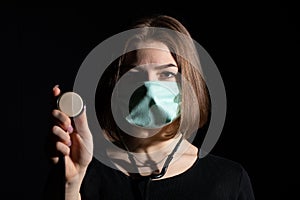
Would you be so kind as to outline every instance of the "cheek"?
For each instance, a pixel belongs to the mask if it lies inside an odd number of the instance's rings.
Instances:
[[[172,77],[172,78],[168,80],[174,82],[178,81],[176,77]]]

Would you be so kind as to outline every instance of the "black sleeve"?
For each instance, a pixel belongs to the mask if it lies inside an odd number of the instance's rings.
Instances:
[[[243,167],[240,179],[239,189],[238,200],[255,200],[254,194],[251,182],[247,172],[246,172],[244,168]]]
[[[61,161],[56,164],[54,164],[52,163],[50,168],[46,184],[44,188],[43,195],[43,200],[64,200],[65,198],[65,179],[64,162]]]

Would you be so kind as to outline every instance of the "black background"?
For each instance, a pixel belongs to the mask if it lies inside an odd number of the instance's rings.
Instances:
[[[154,13],[169,14],[180,20],[190,31],[192,36],[210,55],[218,67],[224,82],[227,95],[227,115],[222,134],[212,153],[234,160],[242,164],[249,173],[257,199],[291,199],[296,191],[297,169],[297,144],[296,135],[299,134],[297,100],[298,87],[295,69],[299,68],[299,64],[296,60],[299,40],[298,10],[295,5],[288,2],[260,2],[248,1],[243,3],[210,1],[208,3],[183,1],[179,3],[171,2],[167,3],[141,1],[137,3],[127,3],[105,2],[95,5],[91,4],[55,7],[1,7],[1,66],[2,100],[5,111],[1,121],[2,126],[1,153],[2,179],[3,184],[1,195],[8,195],[10,199],[26,199],[37,200],[41,198],[49,167],[44,149],[46,137],[50,129],[51,89],[57,83],[64,90],[71,89],[78,67],[90,51],[105,39],[119,32],[136,17]]]

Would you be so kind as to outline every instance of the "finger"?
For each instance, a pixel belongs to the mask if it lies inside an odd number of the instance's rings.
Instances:
[[[61,127],[57,126],[53,126],[52,131],[59,139],[59,141],[60,141],[67,145],[67,146],[71,146],[71,139],[69,133],[63,130]]]
[[[65,144],[59,141],[57,142],[56,143],[56,147],[57,151],[61,152],[64,156],[68,156],[70,153],[70,148]]]
[[[55,109],[52,111],[52,115],[58,120],[60,125],[64,130],[70,132],[68,133],[72,133],[73,132],[73,128],[71,124],[71,119],[64,113],[59,110]]]
[[[53,95],[55,96],[59,96],[60,92],[60,90],[59,85],[55,85],[53,88]]]

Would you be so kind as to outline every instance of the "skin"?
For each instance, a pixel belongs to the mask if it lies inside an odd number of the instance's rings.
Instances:
[[[62,153],[65,157],[66,173],[66,200],[80,199],[79,189],[88,166],[93,156],[93,139],[89,128],[85,109],[81,115],[73,119],[75,123],[72,123],[70,118],[59,110],[55,109],[52,114],[58,122],[56,126],[55,124],[52,131],[57,140],[55,144],[55,150]],[[142,49],[138,50],[127,58],[126,63],[138,67],[135,67],[128,72],[135,75],[143,73],[146,80],[156,81],[155,80],[173,81],[177,80],[175,76],[178,72],[177,65],[171,54],[167,48],[163,43],[153,42],[149,43],[138,44],[137,47],[151,47],[148,49]],[[168,169],[166,174],[161,178],[168,178],[182,173],[190,168],[197,158],[198,149],[194,146],[190,144],[187,140],[183,140]],[[151,137],[144,139],[135,139],[129,142],[132,151],[150,153],[174,143],[174,139],[163,141],[157,141],[157,137]],[[53,89],[53,95],[56,96],[60,95],[61,91],[59,87],[55,86]],[[54,163],[58,163],[59,157],[55,156],[52,159]],[[120,167],[120,169],[124,174],[129,175],[125,168]],[[147,130],[143,130],[143,132],[147,134]],[[163,152],[167,155],[169,152]]]

